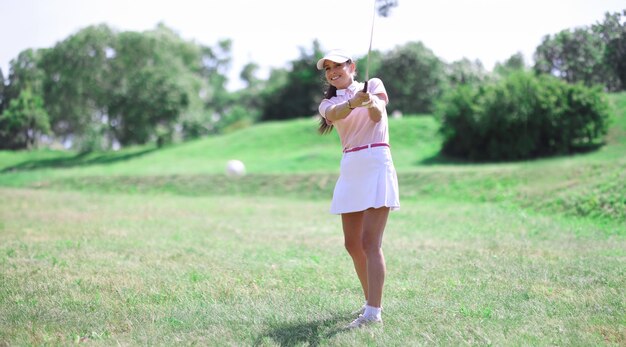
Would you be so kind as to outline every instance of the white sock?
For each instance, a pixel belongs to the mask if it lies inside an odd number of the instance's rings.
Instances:
[[[374,307],[367,305],[365,307],[365,311],[363,315],[367,317],[375,317],[379,319],[381,318],[381,311],[382,311],[380,307]]]

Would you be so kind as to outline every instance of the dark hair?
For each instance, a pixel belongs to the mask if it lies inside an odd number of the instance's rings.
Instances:
[[[320,115],[320,119],[319,123],[318,132],[322,135],[327,134],[331,132],[333,128],[333,124],[327,124],[325,117],[324,117]],[[329,85],[328,88],[324,94],[325,99],[329,99],[335,96],[336,96],[337,89],[335,86]]]
[[[318,132],[322,135],[328,134],[332,131],[333,127],[332,123],[331,125],[327,124],[325,117],[324,117],[320,115],[320,119],[319,123]],[[337,88],[327,83],[328,87],[328,88],[324,94],[324,99],[329,99],[337,95],[336,92],[337,92]],[[344,63],[346,64],[350,64],[354,61],[350,60],[349,60]]]

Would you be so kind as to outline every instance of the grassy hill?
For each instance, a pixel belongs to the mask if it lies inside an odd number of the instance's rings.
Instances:
[[[230,194],[296,196],[308,198],[329,198],[338,172],[341,150],[337,133],[322,137],[316,133],[316,119],[300,119],[291,121],[266,123],[225,135],[207,138],[159,149],[150,146],[130,148],[118,152],[81,154],[66,151],[0,152],[0,186],[53,188],[81,190],[168,193],[189,195]],[[440,143],[436,120],[429,116],[390,119],[390,135],[394,160],[399,176],[402,198],[409,199],[429,198],[504,202],[549,213],[561,213],[620,221],[626,220],[626,93],[610,95],[610,100],[614,110],[606,146],[592,153],[530,161],[493,164],[458,163],[439,156]],[[248,175],[239,179],[229,179],[224,173],[226,161],[237,158],[245,162]]]
[[[133,148],[114,153],[78,155],[74,153],[47,151],[27,153],[0,152],[0,170],[13,171],[54,168],[75,169],[71,174],[112,174],[135,175],[191,174],[220,174],[224,172],[225,162],[232,157],[245,161],[248,172],[254,174],[279,173],[328,172],[337,170],[341,154],[341,146],[336,132],[326,136],[319,136],[316,131],[317,121],[312,119],[299,119],[291,121],[262,123],[256,126],[225,135],[206,138],[157,150],[151,147]],[[439,141],[436,135],[437,124],[432,117],[409,117],[391,121],[392,141],[394,152],[398,152],[395,159],[398,169],[409,169],[417,166],[420,162],[436,155],[439,149]]]

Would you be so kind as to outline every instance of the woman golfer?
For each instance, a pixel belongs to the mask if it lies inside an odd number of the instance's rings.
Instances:
[[[382,246],[383,233],[390,211],[400,208],[397,178],[390,150],[386,107],[388,99],[382,80],[375,78],[367,82],[367,90],[363,92],[364,84],[355,81],[356,65],[352,58],[343,51],[335,50],[328,53],[316,63],[318,70],[324,70],[329,87],[319,106],[319,112],[322,117],[319,130],[323,134],[328,133],[333,127],[337,129],[343,149],[343,155],[340,165],[340,174],[334,190],[330,212],[341,215],[346,248],[352,259],[365,296],[365,305],[358,311],[359,315],[348,327],[355,328],[374,323],[382,323],[381,312],[381,301],[386,269]]]

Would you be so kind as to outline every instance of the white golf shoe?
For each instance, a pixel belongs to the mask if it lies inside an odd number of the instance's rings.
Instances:
[[[381,324],[383,323],[382,318],[374,316],[365,316],[361,314],[360,316],[353,321],[345,328],[350,329],[360,328],[368,325],[377,324]]]

